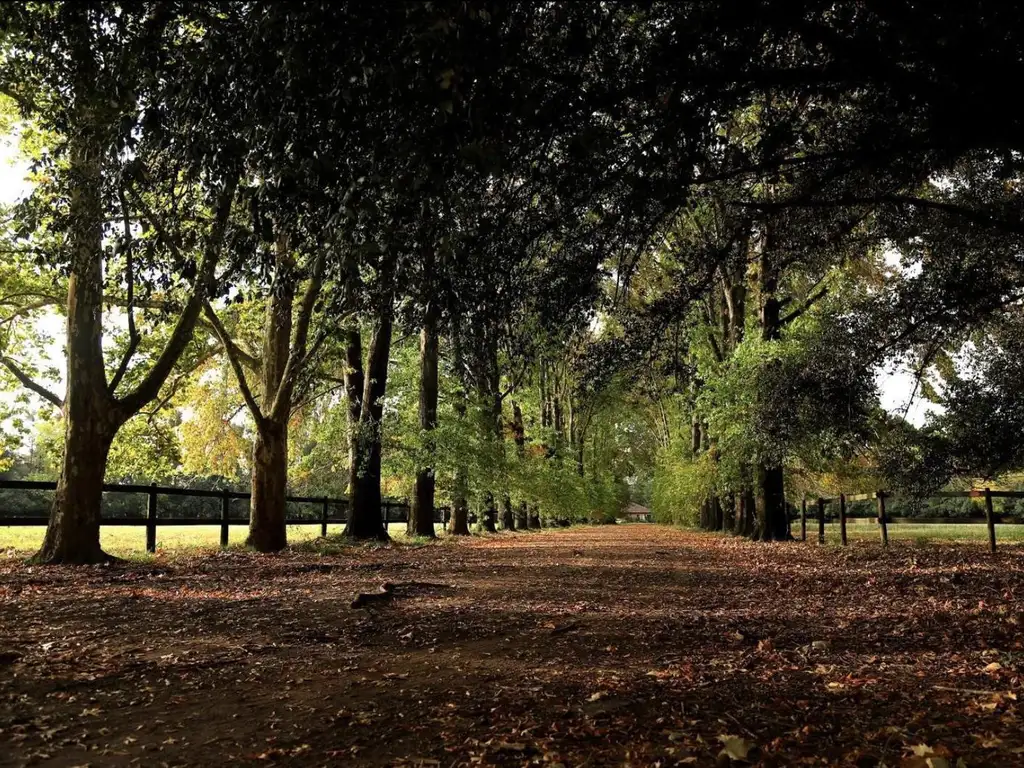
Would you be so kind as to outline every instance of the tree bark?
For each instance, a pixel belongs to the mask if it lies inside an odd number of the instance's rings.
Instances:
[[[469,508],[467,498],[465,492],[459,489],[458,480],[456,480],[456,493],[453,501],[451,522],[449,531],[450,535],[463,536],[467,536],[471,535],[469,527]]]
[[[386,541],[390,539],[381,517],[382,500],[381,485],[381,424],[383,413],[383,400],[386,388],[392,329],[391,307],[388,299],[375,328],[368,354],[356,449],[350,472],[350,508],[349,519],[343,535],[352,539]]]
[[[755,470],[757,501],[757,521],[753,537],[763,541],[787,540],[789,536],[784,499],[785,495],[783,466],[773,462],[760,462]],[[766,234],[759,257],[760,323],[762,340],[768,342],[781,339],[781,306],[777,296],[778,278],[772,259],[771,244],[771,231]]]
[[[286,503],[288,472],[288,435],[287,425],[266,419],[257,432],[252,457],[250,524],[247,545],[261,552],[277,552],[286,547]]]
[[[112,559],[102,551],[99,540],[103,481],[109,449],[121,421],[113,413],[113,402],[107,388],[102,348],[103,250],[102,244],[103,222],[103,141],[91,107],[92,72],[95,66],[84,9],[79,9],[83,48],[76,52],[74,64],[79,70],[76,112],[81,120],[70,136],[70,163],[76,181],[71,190],[69,243],[71,251],[71,268],[67,300],[67,378],[64,402],[65,442],[61,470],[42,547],[34,558],[34,562],[85,564],[102,562]]]
[[[115,428],[97,413],[83,414],[80,408],[70,408],[71,400],[65,416],[65,442],[62,466],[43,544],[33,562],[50,564],[96,564],[114,559],[102,551],[100,543],[100,516],[102,504],[102,489],[107,459]]]
[[[480,528],[487,533],[496,533],[496,525],[497,511],[494,494],[490,492],[486,492],[484,499],[484,508],[481,515]]]
[[[460,456],[456,464],[453,482],[452,518],[449,531],[451,535],[470,536],[467,473],[464,462]],[[452,334],[453,342],[453,358],[459,387],[455,393],[453,406],[458,420],[464,422],[467,410],[467,392],[461,336],[457,332]]]
[[[752,537],[755,529],[756,509],[756,501],[753,493],[748,487],[741,492],[737,506],[736,513],[736,521],[734,525],[734,533],[739,536]]]
[[[343,379],[346,394],[349,450],[350,493],[351,491],[351,476],[352,468],[355,464],[358,450],[358,434],[364,385],[364,378],[361,334],[358,324],[353,324],[344,331],[346,364]]]
[[[437,425],[439,344],[436,313],[432,307],[428,307],[425,313],[420,342],[419,426],[424,435],[428,454],[433,458],[432,434]],[[429,465],[421,467],[417,473],[409,520],[409,533],[419,536],[435,537],[433,518],[435,491],[435,478],[432,460]]]
[[[759,466],[757,472],[757,499],[756,509],[757,515],[753,538],[763,541],[783,541],[789,539],[788,521],[785,508],[784,489],[784,475],[782,466]]]
[[[512,427],[518,461],[523,461],[525,457],[525,425],[522,410],[518,402],[512,401],[513,418]],[[521,499],[515,509],[515,528],[522,530],[527,529],[529,524],[527,506],[527,502]]]
[[[504,530],[515,531],[516,529],[514,512],[510,495],[507,493],[503,495],[501,510],[501,525]]]
[[[286,238],[280,233],[276,246],[276,270],[267,301],[263,334],[261,383],[262,399],[261,413],[253,414],[258,423],[252,456],[250,523],[247,545],[261,552],[278,552],[286,546],[287,442],[287,412],[280,420],[270,415],[274,399],[278,395],[291,351],[292,319],[296,283],[295,266],[289,252]]]

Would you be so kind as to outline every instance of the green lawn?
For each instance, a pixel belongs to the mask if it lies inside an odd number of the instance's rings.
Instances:
[[[215,549],[219,548],[220,530],[218,525],[198,526],[166,526],[157,528],[157,551],[173,551]],[[101,542],[105,551],[122,557],[139,556],[145,553],[145,527],[105,526],[101,528]],[[0,555],[18,556],[35,551],[41,544],[45,530],[43,526],[0,526]],[[288,525],[287,533],[289,544],[312,540],[320,536],[320,525]],[[244,544],[248,529],[245,525],[232,525],[229,530],[229,544],[235,546]],[[405,523],[392,523],[389,527],[389,533],[396,539],[405,538]],[[328,525],[328,536],[341,534],[343,525]],[[434,526],[440,534],[442,527]]]
[[[922,542],[986,542],[988,537],[987,527],[983,524],[923,524],[902,523],[888,525],[888,535],[891,540],[910,540]],[[852,540],[873,540],[880,541],[880,533],[878,524],[857,522],[848,524],[848,537]],[[1012,525],[996,524],[996,543],[1024,543],[1024,525]],[[826,542],[838,542],[840,538],[839,523],[828,523],[826,527]],[[817,540],[817,520],[808,519],[807,526],[808,540]],[[800,527],[799,522],[795,522],[792,527],[793,534],[799,538]]]

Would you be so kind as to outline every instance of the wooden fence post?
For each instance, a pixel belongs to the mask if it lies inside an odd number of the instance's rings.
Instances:
[[[801,506],[801,541],[806,541],[806,521],[807,505],[806,498],[803,498]]]
[[[322,502],[321,519],[321,537],[327,537],[327,530],[329,511],[329,502],[327,497],[324,497]]]
[[[820,497],[817,500],[818,541],[819,544],[825,544],[825,500]]]
[[[880,490],[877,494],[878,521],[880,528],[881,539],[883,547],[888,547],[888,541],[887,524],[885,500],[886,496],[885,492]]]
[[[228,489],[224,489],[221,501],[221,514],[220,537],[220,544],[221,548],[227,548],[229,541],[229,525],[230,503],[230,493]]]
[[[847,546],[847,531],[846,508],[846,499],[845,494],[840,494],[840,506],[839,511],[841,540],[842,546]]]
[[[988,531],[990,553],[996,553],[996,541],[995,524],[991,491],[987,486],[984,490],[984,494],[986,513],[986,520]]]
[[[151,486],[148,496],[148,500],[146,530],[146,550],[150,553],[155,553],[156,549],[156,531],[157,509],[157,500],[156,485],[154,482]]]
[[[389,528],[390,507],[390,503],[388,501],[384,501],[383,506],[383,514],[385,531],[388,532]]]

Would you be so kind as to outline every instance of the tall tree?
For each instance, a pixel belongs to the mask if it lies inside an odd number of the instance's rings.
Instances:
[[[0,13],[0,42],[4,64],[1,88],[17,102],[25,119],[35,121],[62,138],[50,156],[53,184],[60,188],[59,206],[47,223],[67,244],[51,257],[56,268],[67,270],[67,350],[66,394],[60,398],[36,383],[30,386],[62,410],[65,434],[62,466],[44,543],[35,560],[47,563],[93,563],[108,559],[98,543],[102,486],[110,446],[121,425],[157,396],[189,341],[203,305],[214,288],[238,185],[244,137],[228,125],[245,117],[237,102],[248,86],[238,78],[238,62],[211,62],[209,50],[219,49],[215,40],[233,27],[236,17],[189,19],[189,10],[160,3],[142,3],[129,7],[68,3],[30,6],[4,6]],[[115,255],[123,257],[128,323],[134,331],[133,295],[138,283],[163,272],[188,287],[168,340],[145,375],[129,367],[140,341],[134,333],[114,374],[108,381],[103,351],[105,280]],[[180,229],[154,238],[159,247],[144,252],[134,244],[139,226],[155,226],[144,198],[162,183],[195,204],[195,225],[185,246]],[[207,147],[198,152],[185,148],[186,135],[209,133]],[[115,223],[124,221],[124,233],[114,250],[109,240]],[[203,27],[202,33],[183,34],[195,21]],[[159,175],[170,165],[177,165],[177,176]],[[18,376],[19,367],[8,359],[5,366]],[[143,252],[153,259],[140,264]],[[130,378],[135,386],[121,387]]]

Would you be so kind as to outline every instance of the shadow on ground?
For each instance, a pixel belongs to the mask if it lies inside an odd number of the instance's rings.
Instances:
[[[797,544],[767,546],[649,526],[616,526],[506,535],[440,547],[360,549],[323,557],[307,551],[266,558],[240,552],[105,568],[53,569],[2,561],[0,571],[0,765],[545,765],[722,765],[722,738],[760,765],[899,765],[925,750],[973,765],[1020,765],[1024,757],[1017,699],[1024,661],[1021,639],[1023,554],[1016,550],[990,558],[980,546],[898,547],[887,553],[866,542],[845,550]],[[400,585],[395,597],[362,611],[349,608],[354,594],[375,589],[383,580]]]

